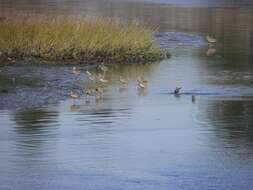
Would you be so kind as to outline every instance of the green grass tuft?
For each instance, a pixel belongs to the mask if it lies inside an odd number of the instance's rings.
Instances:
[[[25,19],[7,19],[0,21],[0,52],[4,55],[18,59],[28,58],[32,57],[51,61],[70,60],[79,61],[80,63],[107,62],[114,63],[118,62],[122,63],[145,62],[150,62],[165,58],[165,52],[153,44],[153,32],[150,30],[135,23],[128,24],[110,20],[94,19],[96,20],[66,18],[60,17],[55,18],[39,17],[41,18]]]

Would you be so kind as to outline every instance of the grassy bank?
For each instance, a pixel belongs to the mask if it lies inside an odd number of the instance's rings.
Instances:
[[[0,51],[2,55],[18,59],[22,59],[28,57],[32,57],[50,61],[71,60],[77,61],[83,63],[101,62],[101,61],[113,63],[118,62],[122,63],[127,62],[146,62],[155,61],[164,58],[165,52],[153,45],[153,32],[143,27],[136,24],[123,24],[117,21],[107,20],[89,20],[85,19],[79,20],[71,18],[51,18],[41,17],[36,19],[7,19],[0,21]]]

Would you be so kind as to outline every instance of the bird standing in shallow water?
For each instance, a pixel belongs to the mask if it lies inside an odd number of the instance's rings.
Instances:
[[[192,96],[192,103],[195,103],[196,102],[196,98],[194,94]]]
[[[88,96],[92,95],[92,89],[90,88],[86,88],[84,91],[86,96]]]
[[[96,87],[95,90],[96,96],[99,98],[101,98],[103,94],[103,88],[101,87]]]
[[[121,77],[120,78],[119,80],[121,84],[125,85],[129,82],[127,80]]]
[[[209,48],[206,53],[207,56],[211,56],[215,54],[216,53],[216,49],[214,48]]]
[[[97,67],[103,71],[103,72],[107,72],[108,71],[108,67],[105,66],[103,62],[102,64]]]
[[[99,78],[99,81],[103,83],[108,83],[110,81],[108,80],[103,78]]]
[[[143,82],[138,82],[137,86],[138,86],[139,89],[143,89],[147,87],[146,86]]]
[[[72,99],[76,99],[80,98],[80,95],[72,91],[70,92],[70,96]]]
[[[92,75],[87,69],[86,73],[88,76],[92,76]]]
[[[209,43],[216,43],[217,41],[215,38],[211,37],[208,35],[207,34],[206,39]]]
[[[78,75],[82,74],[80,73],[82,72],[75,67],[74,66],[72,70],[73,74]]]
[[[183,88],[179,87],[176,87],[175,91],[174,89],[174,94],[176,95],[180,95],[180,90]]]

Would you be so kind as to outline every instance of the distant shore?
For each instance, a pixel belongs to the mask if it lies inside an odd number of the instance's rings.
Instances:
[[[70,62],[85,64],[98,63],[102,62],[111,63],[137,63],[154,62],[169,57],[169,53],[155,45],[153,41],[153,31],[135,23],[124,23],[119,21],[106,19],[81,19],[58,17],[50,18],[46,16],[42,16],[37,18],[27,18],[23,17],[17,18],[5,18],[1,17],[0,22],[0,63],[9,62],[15,62],[15,60],[22,60],[29,58],[45,61],[49,61],[61,63],[72,63]]]

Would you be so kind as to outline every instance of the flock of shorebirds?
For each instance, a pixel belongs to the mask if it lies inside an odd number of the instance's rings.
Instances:
[[[92,73],[88,70],[84,71],[88,77],[89,80],[92,81],[96,82],[98,84],[94,87],[84,87],[83,91],[86,97],[90,96],[94,96],[98,99],[102,98],[104,93],[104,89],[103,86],[111,82],[110,80],[106,79],[105,75],[109,68],[102,63],[98,67],[98,69],[102,72],[99,74]],[[218,41],[214,38],[210,36],[206,36],[206,39],[209,44],[209,48],[205,55],[210,56],[214,54],[215,54],[216,50],[212,45]],[[146,80],[141,76],[142,77],[138,77],[137,82],[137,89],[140,90],[145,90],[147,87],[148,81]],[[119,83],[124,87],[126,87],[129,81],[121,76],[120,76],[118,80]],[[69,94],[72,99],[78,99],[82,96],[78,93],[70,90],[70,94]],[[72,69],[73,74],[77,76],[78,76],[82,73],[81,70],[74,66]],[[181,93],[181,87],[176,87],[174,91],[174,95],[179,96]],[[195,95],[192,95],[192,102],[195,102]]]
[[[84,87],[83,91],[86,97],[90,96],[94,96],[98,99],[102,98],[104,93],[104,87],[105,85],[110,83],[111,81],[106,78],[106,72],[110,69],[102,63],[98,67],[98,69],[102,72],[98,74],[93,73],[88,70],[85,71],[86,76],[88,77],[89,81],[94,82],[95,82],[96,86],[90,87]],[[144,77],[139,77],[137,80],[137,86],[138,90],[145,90],[147,87],[148,81],[143,78]],[[118,80],[118,81],[124,89],[125,88],[126,88],[129,82],[128,79],[124,78],[121,75]],[[82,96],[78,93],[73,91],[70,91],[70,94],[69,94],[72,99],[78,99]],[[74,66],[72,69],[72,73],[77,76],[78,76],[83,73],[81,71],[81,70]],[[182,88],[178,88],[174,91],[178,94],[179,94],[179,90]]]

